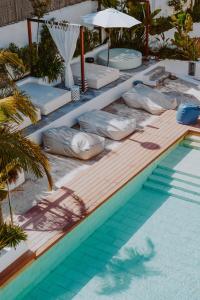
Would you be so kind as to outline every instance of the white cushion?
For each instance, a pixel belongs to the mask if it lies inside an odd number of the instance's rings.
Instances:
[[[95,156],[103,151],[104,147],[105,139],[97,135],[85,133],[72,128],[65,126],[56,128],[52,128],[43,133],[43,138],[44,148],[47,152],[55,154],[73,157],[85,160],[89,159]]]
[[[131,133],[135,131],[136,127],[136,121],[134,118],[130,118],[118,116],[104,111],[99,111],[95,110],[90,112],[85,113],[78,118],[78,121],[82,130],[100,135],[115,140],[120,140],[131,134]]]
[[[173,109],[177,108],[177,101],[176,99],[166,95],[161,92],[146,86],[142,84],[139,84],[133,88],[129,91],[122,95],[123,98],[125,102],[128,106],[133,108],[146,110],[148,112],[155,115],[159,115],[166,110]]]
[[[56,88],[51,86],[30,82],[31,83],[25,83],[19,86],[20,90],[24,91],[30,98],[33,104],[35,104],[40,110],[42,115],[48,115],[48,114],[71,101],[71,92],[63,89]]]
[[[118,79],[120,75],[119,70],[112,68],[99,65],[91,63],[85,63],[85,78],[87,81],[89,87],[91,88],[98,89]],[[80,63],[74,63],[76,64],[72,64],[71,69],[72,67],[72,71],[75,81],[81,78],[81,68]]]

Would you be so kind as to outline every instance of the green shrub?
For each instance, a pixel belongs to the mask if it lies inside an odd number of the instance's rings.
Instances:
[[[196,22],[200,22],[200,0],[195,0],[195,2],[191,13],[193,18],[193,21]]]

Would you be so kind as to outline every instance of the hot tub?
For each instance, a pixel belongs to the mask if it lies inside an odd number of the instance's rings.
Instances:
[[[124,70],[133,69],[139,67],[142,63],[142,53],[138,51],[132,49],[120,48],[114,48],[110,50],[109,67],[115,68],[120,70]],[[103,65],[107,65],[108,54],[108,50],[107,49],[102,51],[98,54],[97,60],[99,64]]]

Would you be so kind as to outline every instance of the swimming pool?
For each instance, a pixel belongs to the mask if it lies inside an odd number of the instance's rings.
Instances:
[[[114,196],[94,213],[27,269],[4,289],[0,293],[0,299],[7,300],[23,300],[36,299],[40,300],[77,299],[134,299],[141,300],[162,299],[170,300],[185,299],[199,300],[200,290],[200,255],[199,251],[200,245],[200,224],[199,220],[200,212],[200,163],[200,137],[190,136],[178,145],[164,157],[149,167],[140,175]]]

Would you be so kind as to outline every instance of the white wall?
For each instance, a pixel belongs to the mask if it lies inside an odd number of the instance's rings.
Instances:
[[[97,10],[97,5],[95,1],[86,1],[81,3],[74,5],[68,6],[62,9],[50,12],[46,17],[48,19],[54,17],[58,19],[65,20],[66,20],[73,23],[81,23],[81,16]],[[12,42],[21,47],[28,44],[27,23],[26,21],[23,21],[16,23],[2,27],[0,27],[0,48],[2,48],[6,47]],[[32,23],[32,27],[33,41],[37,40],[36,39],[37,25],[36,23]]]
[[[191,37],[198,37],[199,39],[200,35],[200,23],[194,23],[193,27],[193,31],[190,34]],[[150,47],[155,48],[159,45],[158,41],[155,39],[160,36],[158,35],[154,36],[153,35],[150,39]],[[173,29],[169,29],[171,30],[165,32],[165,37],[166,39],[170,39],[169,42],[170,44],[170,40],[174,38],[174,34],[175,30],[173,27]]]
[[[158,9],[162,9],[161,14],[160,12],[159,16],[163,16],[165,17],[173,14],[174,13],[173,8],[168,6],[168,0],[150,0],[150,2],[152,10]],[[189,4],[190,5],[191,0],[187,0],[186,4],[185,5],[186,8]]]

